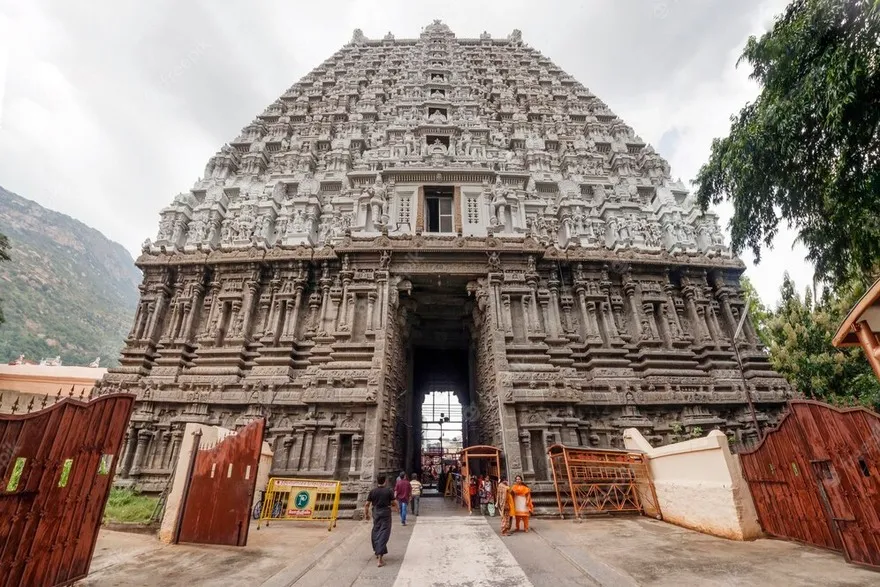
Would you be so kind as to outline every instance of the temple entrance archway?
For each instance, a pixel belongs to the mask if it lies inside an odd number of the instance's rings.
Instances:
[[[412,286],[406,304],[406,348],[408,380],[403,412],[404,469],[409,473],[429,474],[424,478],[431,478],[429,466],[437,466],[437,474],[444,459],[441,453],[441,427],[443,450],[449,460],[453,459],[449,449],[459,450],[475,441],[475,423],[467,418],[475,401],[474,369],[475,355],[472,332],[473,297],[468,296],[467,286],[469,278],[448,276],[423,276],[411,278]]]

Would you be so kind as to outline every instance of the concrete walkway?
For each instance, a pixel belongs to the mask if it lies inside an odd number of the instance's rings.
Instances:
[[[500,519],[471,514],[442,498],[423,498],[421,516],[410,518],[404,527],[395,515],[386,566],[378,569],[370,543],[370,522],[343,521],[330,533],[323,524],[279,523],[257,531],[252,526],[247,548],[188,545],[166,546],[149,536],[101,531],[90,576],[77,585],[137,586],[160,585],[192,587],[218,585],[329,587],[344,586],[369,587],[521,586],[586,587],[601,585],[620,587],[639,585],[661,587],[697,584],[712,587],[759,585],[790,585],[844,587],[880,584],[880,574],[849,565],[837,554],[778,540],[735,542],[712,537],[646,518],[597,518],[578,523],[568,520],[533,520],[531,532],[500,538]]]

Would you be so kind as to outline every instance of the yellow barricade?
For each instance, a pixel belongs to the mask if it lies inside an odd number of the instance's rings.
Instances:
[[[289,520],[329,522],[328,532],[336,526],[340,497],[341,485],[340,481],[272,477],[269,481],[263,501],[258,527],[264,522]]]

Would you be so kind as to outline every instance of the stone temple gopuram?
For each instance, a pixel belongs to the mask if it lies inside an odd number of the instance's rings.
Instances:
[[[552,443],[621,448],[623,428],[636,427],[655,445],[717,428],[746,443],[756,433],[748,404],[750,395],[762,426],[774,422],[791,390],[769,364],[751,323],[731,340],[745,305],[738,278],[745,268],[724,243],[715,214],[702,212],[684,186],[671,178],[668,164],[590,91],[522,41],[519,30],[504,38],[459,38],[437,20],[414,39],[367,39],[358,29],[350,42],[284,93],[209,160],[202,179],[162,210],[157,239],[145,242],[137,263],[144,273],[139,306],[120,364],[101,383],[101,393],[122,389],[139,397],[118,474],[145,491],[162,491],[171,475],[186,421],[237,427],[265,415],[276,475],[342,479],[348,505],[381,473],[420,468],[422,399],[431,391],[454,390],[464,407],[463,444],[489,444],[502,448],[510,474],[520,473],[540,491],[549,478],[546,450]]]

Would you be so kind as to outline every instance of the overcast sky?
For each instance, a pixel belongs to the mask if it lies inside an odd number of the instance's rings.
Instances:
[[[40,0],[0,0],[0,185],[45,206],[73,216],[123,244],[136,256],[144,239],[156,237],[159,210],[201,176],[208,158],[296,81],[349,41],[355,27],[374,39],[390,31],[398,38],[413,38],[436,17],[445,21],[459,37],[478,37],[483,30],[502,38],[518,27],[523,39],[589,88],[671,162],[673,175],[689,183],[706,158],[712,138],[726,134],[730,116],[758,93],[745,68],[734,66],[748,35],[763,32],[786,4],[785,0],[589,0],[581,2],[469,1],[424,2],[402,1],[191,1],[154,0],[147,2]],[[801,247],[792,248],[793,233],[784,230],[756,268],[747,252],[748,272],[766,303],[776,303],[783,272],[788,270],[801,288],[812,282],[812,272]],[[726,226],[730,210],[718,209]]]

